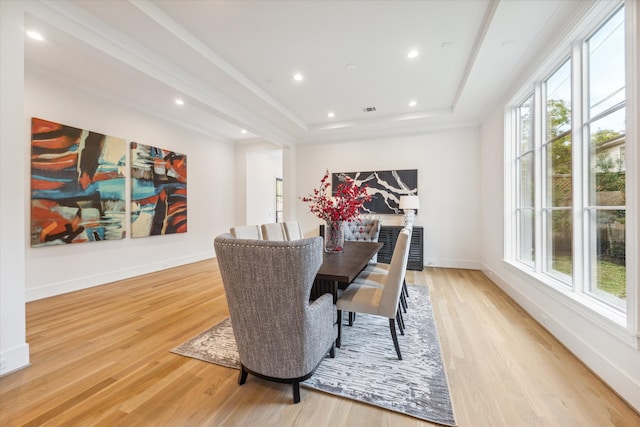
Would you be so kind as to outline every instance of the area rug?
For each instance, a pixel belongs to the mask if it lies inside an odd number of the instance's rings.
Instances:
[[[386,318],[359,314],[352,327],[344,325],[342,329],[342,347],[336,350],[336,357],[332,359],[328,357],[320,364],[313,376],[300,385],[305,387],[356,400],[428,421],[448,426],[456,425],[429,294],[427,286],[409,285],[408,313],[404,313],[405,335],[398,335],[403,361],[397,359]],[[174,353],[233,368],[240,369],[230,318],[222,322],[172,350]]]

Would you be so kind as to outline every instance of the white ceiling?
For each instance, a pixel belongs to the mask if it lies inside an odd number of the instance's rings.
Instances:
[[[26,16],[26,28],[40,30],[46,41],[25,40],[26,70],[69,82],[81,88],[216,137],[234,140],[259,137],[281,145],[352,140],[413,134],[443,128],[478,124],[497,102],[512,91],[515,80],[540,59],[540,52],[583,14],[592,2],[567,0],[281,1],[208,1],[204,0],[76,1],[43,1]],[[406,58],[411,48],[420,51],[417,59]],[[302,82],[292,80],[295,72],[305,75]],[[181,108],[173,103],[177,96],[186,102]],[[376,112],[363,112],[366,107],[375,107]],[[411,100],[418,102],[415,107],[408,106]]]

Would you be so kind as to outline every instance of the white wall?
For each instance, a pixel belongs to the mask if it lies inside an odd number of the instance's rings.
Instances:
[[[26,238],[24,231],[28,213],[24,188],[27,184],[24,167],[28,160],[28,151],[22,141],[28,141],[28,126],[24,117],[23,106],[23,90],[24,36],[23,27],[24,15],[21,3],[0,1],[0,375],[29,365],[29,347],[26,341],[25,302],[25,261],[24,257]]]
[[[504,261],[504,218],[506,214],[504,208],[504,112],[501,106],[492,112],[483,123],[481,134],[481,179],[482,185],[481,224],[481,252],[484,271],[492,280],[634,408],[640,412],[640,321],[638,317],[639,295],[640,291],[637,278],[640,219],[639,211],[640,193],[637,171],[640,166],[640,150],[638,135],[640,128],[640,119],[638,113],[640,106],[640,57],[637,46],[640,27],[640,8],[637,2],[626,0],[628,41],[628,55],[631,59],[627,65],[627,166],[629,182],[627,200],[627,247],[628,277],[627,285],[628,317],[626,325],[615,322],[586,307],[572,297],[550,287],[517,269]],[[522,76],[522,85],[530,76]]]
[[[481,251],[485,274],[492,280],[591,369],[636,409],[640,411],[640,352],[637,348],[637,339],[633,330],[629,330],[608,320],[551,288],[514,268],[503,261],[504,217],[503,178],[504,132],[503,110],[495,110],[482,127],[481,173],[482,189],[481,225],[482,235]]]
[[[247,153],[247,217],[246,224],[261,224],[272,223],[276,221],[275,213],[276,205],[275,195],[276,183],[276,178],[283,179],[282,169],[282,150],[275,151],[260,151]]]
[[[483,269],[488,276],[492,280],[601,378],[610,385],[635,408],[640,410],[640,353],[633,345],[633,333],[613,324],[575,303],[551,288],[510,266],[504,262],[503,195],[504,182],[503,173],[503,110],[496,110],[484,124],[482,132],[482,149],[481,153],[482,171],[481,246]]]
[[[466,128],[416,136],[391,139],[314,145],[301,145],[296,148],[296,186],[298,197],[307,195],[317,188],[326,169],[331,173],[403,169],[418,169],[418,190],[421,206],[414,225],[424,227],[424,259],[426,265],[463,268],[480,268],[480,230],[479,225],[480,193],[479,128]],[[323,222],[308,212],[308,206],[296,199],[296,215],[306,236],[318,235],[318,225]],[[382,215],[383,224],[392,225],[400,224],[403,218],[398,215]]]
[[[232,222],[234,194],[233,168],[234,148],[232,144],[213,141],[209,138],[175,126],[126,106],[115,104],[94,94],[84,93],[50,76],[28,69],[25,75],[25,116],[41,118],[99,132],[137,142],[186,154],[188,165],[188,233],[132,239],[127,223],[127,238],[121,240],[36,248],[26,247],[26,282],[27,300],[37,299],[191,262],[213,257],[212,238],[227,229]],[[24,180],[28,179],[29,165],[24,165]],[[29,185],[24,185],[24,191],[28,200]],[[28,225],[24,235],[29,236]],[[28,140],[21,143],[29,145]]]
[[[270,187],[270,183],[275,182],[275,177],[283,177],[284,163],[284,151],[290,150],[259,138],[251,140],[245,140],[236,144],[235,149],[235,210],[234,221],[227,226],[250,224],[260,224],[273,222],[267,214],[275,209],[275,187]],[[259,187],[260,191],[255,190]]]

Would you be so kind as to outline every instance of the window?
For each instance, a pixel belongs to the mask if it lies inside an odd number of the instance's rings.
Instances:
[[[588,144],[588,158],[589,166],[587,211],[590,268],[589,275],[589,292],[598,297],[617,304],[626,297],[625,252],[625,171],[623,165],[623,157],[625,142],[625,84],[624,13],[621,9],[587,41],[588,80],[587,85],[587,117],[584,125]]]
[[[519,243],[518,248],[517,259],[529,266],[533,266],[534,258],[534,234],[535,229],[534,216],[534,160],[532,119],[533,97],[531,96],[522,104],[518,108],[518,134],[519,140],[517,162],[518,177],[517,196],[517,239]]]
[[[513,236],[508,242],[507,257],[523,270],[536,274],[544,282],[587,297],[599,303],[623,312],[626,307],[626,287],[625,222],[626,217],[625,158],[625,48],[624,9],[620,8],[584,39],[577,40],[552,72],[548,73],[523,92],[528,94],[510,110],[507,124],[511,130],[512,181],[515,185],[509,193],[513,210],[512,221],[507,224],[507,235]]]
[[[573,269],[572,238],[573,231],[572,216],[572,156],[571,63],[569,59],[545,81],[543,91],[545,111],[545,122],[542,149],[544,180],[542,190],[545,197],[542,203],[545,250],[546,255],[542,269],[547,273],[553,275],[563,282],[570,283]]]

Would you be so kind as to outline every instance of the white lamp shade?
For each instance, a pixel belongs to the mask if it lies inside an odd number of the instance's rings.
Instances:
[[[402,195],[404,196],[400,196],[399,207],[400,209],[405,210],[410,210],[408,209],[416,210],[420,208],[419,201],[419,197],[415,195]]]

